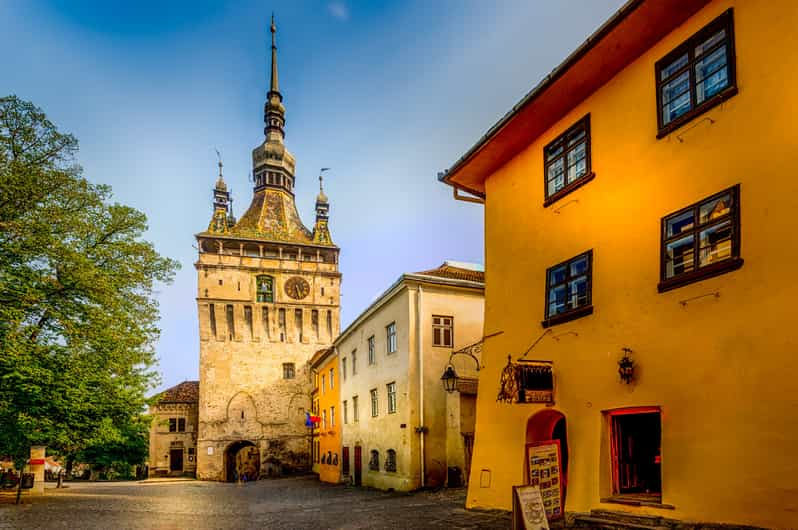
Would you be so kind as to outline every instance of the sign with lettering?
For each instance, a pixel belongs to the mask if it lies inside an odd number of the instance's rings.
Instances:
[[[534,442],[526,444],[525,481],[531,486],[539,487],[545,510],[548,520],[558,519],[564,516],[563,501],[561,452],[559,439],[539,442]]]
[[[513,530],[549,530],[547,517],[541,492],[539,486],[513,486]]]

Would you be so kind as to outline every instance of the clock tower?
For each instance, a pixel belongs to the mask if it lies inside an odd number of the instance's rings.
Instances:
[[[250,206],[238,221],[232,216],[232,201],[223,176],[221,162],[214,192],[214,210],[207,230],[196,235],[199,256],[195,265],[198,276],[197,302],[199,319],[200,357],[199,416],[196,444],[197,477],[201,479],[231,481],[245,476],[249,479],[309,468],[310,440],[304,414],[310,411],[310,379],[306,363],[316,351],[329,347],[339,332],[339,294],[341,276],[338,270],[339,248],[333,244],[328,227],[329,203],[321,185],[316,201],[316,220],[312,231],[304,226],[295,205],[295,159],[285,146],[285,109],[278,85],[276,27],[271,19],[271,77],[264,110],[264,140],[252,153],[254,188]]]

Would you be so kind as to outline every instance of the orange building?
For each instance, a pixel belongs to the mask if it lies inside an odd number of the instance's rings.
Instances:
[[[798,284],[795,277],[798,182],[791,173],[798,163],[796,87],[798,83],[798,4],[792,0],[631,0],[526,96],[440,179],[485,201],[485,323],[474,451],[466,507],[511,509],[512,485],[540,485],[546,509],[580,519],[583,526],[610,528],[620,519],[645,527],[693,528],[687,521],[754,525],[772,528],[795,528],[798,521],[798,464],[792,455],[798,442],[794,321]]]
[[[312,397],[314,411],[321,419],[314,428],[313,445],[313,454],[314,470],[318,471],[320,480],[325,482],[338,483],[341,477],[340,453],[341,443],[340,393],[337,364],[338,358],[333,347],[318,351],[309,361],[314,380],[314,389]]]

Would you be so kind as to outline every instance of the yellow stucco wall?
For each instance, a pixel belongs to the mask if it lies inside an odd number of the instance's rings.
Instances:
[[[528,357],[553,361],[556,380],[555,409],[565,413],[570,456],[566,511],[582,512],[601,507],[645,512],[682,519],[745,523],[784,529],[798,522],[798,464],[792,453],[798,445],[798,397],[796,379],[794,304],[798,290],[793,266],[798,258],[794,212],[798,210],[798,181],[793,174],[798,161],[796,50],[798,46],[798,4],[791,1],[714,1],[630,65],[487,180],[485,214],[487,280],[485,334],[504,331],[485,342],[478,400],[476,442],[467,506],[511,509],[511,486],[522,483],[526,421],[543,406],[496,403],[500,374],[510,352],[517,358],[542,332],[546,268],[593,248],[593,315],[551,328],[558,341],[545,336]],[[705,114],[715,122],[698,120],[657,141],[654,63],[728,8],[733,6],[739,94]],[[738,183],[741,187],[741,269],[659,295],[660,220],[664,216]],[[611,488],[607,427],[601,410],[644,405],[662,406],[662,502],[676,507],[672,510],[600,504]],[[587,113],[591,114],[593,180],[550,208],[543,208],[542,147]],[[630,347],[638,367],[636,383],[621,384],[616,370],[622,347]],[[721,296],[698,299],[683,306],[679,301],[714,292]]]
[[[319,416],[326,415],[326,429],[320,424],[318,440],[320,449],[320,455],[336,456],[338,464],[333,464],[319,462],[318,467],[319,477],[321,481],[336,483],[340,482],[341,472],[341,428],[343,420],[340,404],[340,381],[337,355],[331,353],[319,366],[317,380],[320,386],[318,390],[319,408]],[[331,370],[333,374],[333,385],[330,384],[330,374]],[[331,420],[332,416],[331,411],[334,407],[334,425]],[[322,374],[325,386],[321,387]]]

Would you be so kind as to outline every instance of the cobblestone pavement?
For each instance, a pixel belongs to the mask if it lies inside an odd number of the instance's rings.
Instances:
[[[465,511],[465,489],[440,490],[436,492],[400,493],[324,484],[311,477],[301,477],[259,481],[245,485],[194,481],[186,482],[145,484],[132,482],[102,483],[69,483],[68,488],[59,490],[48,488],[44,497],[24,499],[24,504],[18,507],[0,500],[0,529],[106,529],[110,530],[141,529],[314,529],[507,529],[511,527],[509,514],[502,512]]]

